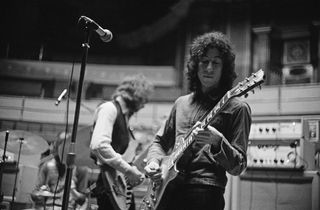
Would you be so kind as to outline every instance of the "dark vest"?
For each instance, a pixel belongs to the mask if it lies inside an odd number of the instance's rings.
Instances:
[[[123,115],[121,107],[119,103],[120,102],[114,101],[113,102],[117,109],[117,115],[113,128],[112,136],[112,140],[111,145],[116,152],[120,154],[123,154],[126,150],[128,146],[131,134],[131,133],[126,122],[124,114]]]

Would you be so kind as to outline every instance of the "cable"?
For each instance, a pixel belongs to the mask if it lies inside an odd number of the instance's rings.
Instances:
[[[275,181],[274,179],[275,185],[275,200],[274,204],[275,206],[275,210],[277,210],[278,194],[278,179],[277,181],[278,175],[277,170],[275,173]],[[279,145],[278,140],[279,140],[277,137],[276,141],[276,145]],[[275,154],[276,158],[278,154],[278,151],[276,151]]]
[[[253,209],[252,208],[253,198],[253,172],[252,170],[250,177],[250,193],[249,206],[249,210]]]
[[[66,136],[68,132],[69,128],[69,109],[70,99],[72,82],[73,75],[74,71],[74,67],[75,61],[73,60],[71,73],[70,75],[68,87],[67,103],[66,106],[66,122],[65,133],[65,137],[63,143],[63,145],[61,153],[61,162],[63,162],[65,146],[66,142]]]
[[[250,176],[250,190],[249,194],[250,192],[249,205],[249,210],[253,209],[252,208],[253,196],[253,171],[251,171]],[[252,154],[251,147],[248,147],[248,151],[247,153],[249,157],[251,161],[253,161],[253,159],[251,158],[250,157],[253,157]],[[251,145],[252,141],[251,143],[251,140],[249,140],[248,145]],[[252,164],[251,167],[253,167]]]
[[[63,163],[65,146],[66,144],[67,136],[69,129],[69,109],[71,90],[73,76],[74,70],[75,59],[73,59],[71,71],[69,79],[68,90],[66,108],[66,114],[65,118],[66,122],[65,130],[61,153],[61,160],[60,158],[61,163]],[[54,210],[55,202],[56,195],[58,187],[60,181],[60,177],[59,175],[57,181],[56,186],[54,192],[53,205],[52,203],[53,210]],[[66,173],[66,171],[63,172]],[[59,156],[59,151],[58,154]]]
[[[278,195],[278,184],[276,180],[275,183],[275,204],[274,202],[275,206],[275,210],[277,210]],[[277,179],[277,174],[276,177]]]

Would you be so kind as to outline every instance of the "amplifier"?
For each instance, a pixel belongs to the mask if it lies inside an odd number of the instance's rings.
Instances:
[[[250,140],[247,152],[248,163],[248,167],[262,167],[271,168],[275,167],[279,168],[299,168],[303,167],[304,163],[303,159],[301,155],[301,151],[300,140],[270,140],[258,141]]]
[[[1,191],[4,195],[4,196],[8,198],[12,198],[14,186],[16,183],[15,202],[24,203],[30,203],[30,195],[35,186],[37,180],[38,170],[38,166],[40,162],[40,154],[30,155],[21,155],[18,170],[17,167],[17,163],[18,155],[12,152],[6,151],[6,162],[2,162],[1,175]],[[4,152],[0,147],[1,160]]]
[[[16,168],[16,164],[12,164],[10,163],[7,165],[9,166],[4,169],[2,176],[1,190],[4,195],[5,196],[9,198],[12,197],[15,181],[16,180],[15,202],[25,203],[29,203],[31,202],[30,197],[31,199],[30,195],[35,186],[37,180],[38,168],[34,166],[19,165],[19,168],[17,172]]]
[[[281,122],[264,122],[252,123],[247,153],[248,163],[248,167],[277,168],[300,168],[304,166],[304,161],[302,157],[301,147],[302,129],[303,131],[301,121],[283,121]]]

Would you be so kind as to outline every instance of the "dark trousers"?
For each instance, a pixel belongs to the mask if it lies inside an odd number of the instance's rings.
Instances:
[[[170,190],[166,196],[167,201],[164,207],[165,210],[219,210],[223,210],[225,206],[224,195],[224,189],[217,187],[205,185],[199,185],[189,184],[187,185],[182,185],[178,187],[169,188]]]
[[[94,193],[97,199],[98,210],[114,210],[118,208],[114,208],[109,196],[111,196],[112,195],[108,195],[104,186],[103,177],[102,179],[103,175],[101,174],[99,174],[98,179],[96,183],[97,186]],[[132,194],[131,206],[130,206],[129,210],[135,210],[135,204],[134,195]]]
[[[100,194],[97,198],[97,200],[98,210],[113,210],[115,209],[110,201],[110,199],[109,199],[107,194]],[[129,209],[130,210],[135,210],[135,206],[134,199],[132,196],[132,203]]]

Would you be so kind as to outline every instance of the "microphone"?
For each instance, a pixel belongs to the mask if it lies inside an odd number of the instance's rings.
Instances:
[[[109,42],[111,41],[113,37],[112,33],[108,29],[104,29],[96,23],[96,22],[89,18],[85,16],[81,16],[79,19],[79,23],[82,20],[84,20],[86,25],[87,23],[88,25],[91,29],[95,30],[98,35],[99,35],[101,40],[104,42]]]
[[[290,147],[294,148],[297,147],[299,142],[296,140],[294,142],[290,143]]]
[[[66,94],[67,93],[67,89],[64,89],[57,99],[55,103],[56,106],[58,106],[61,101]]]

